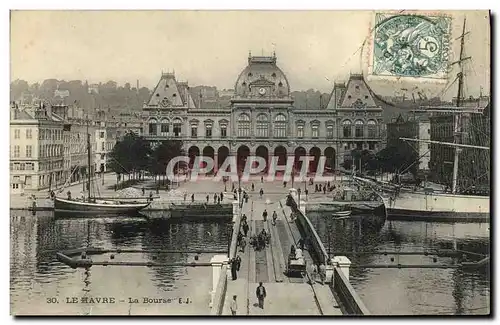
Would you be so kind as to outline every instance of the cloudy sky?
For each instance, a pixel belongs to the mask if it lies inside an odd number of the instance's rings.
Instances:
[[[121,84],[128,82],[134,85],[136,80],[148,88],[154,87],[162,71],[175,71],[178,80],[188,80],[191,85],[214,85],[220,88],[233,88],[235,80],[246,64],[249,51],[256,55],[270,55],[275,49],[278,59],[278,64],[287,75],[293,90],[304,90],[313,88],[326,92],[331,90],[333,81],[345,80],[350,73],[362,73],[364,68],[360,48],[370,31],[374,12],[369,11],[131,11],[12,11],[11,16],[11,80],[22,79],[32,82],[38,82],[50,78],[87,80],[91,82],[104,82],[114,80]],[[490,34],[488,12],[449,12],[454,19],[453,29],[454,37],[460,34],[463,18],[466,14],[470,33],[467,38],[467,54],[473,56],[468,81],[468,91],[472,94],[489,91],[490,65]]]

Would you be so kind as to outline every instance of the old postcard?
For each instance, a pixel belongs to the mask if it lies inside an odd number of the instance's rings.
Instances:
[[[326,11],[34,11],[12,10],[11,15],[10,152],[10,305],[11,315],[226,315],[240,317],[259,315],[363,316],[378,315],[491,315],[490,250],[491,113],[490,80],[490,13],[486,11],[426,11],[404,10]]]

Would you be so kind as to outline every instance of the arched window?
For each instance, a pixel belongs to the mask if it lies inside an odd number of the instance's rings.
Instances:
[[[157,135],[157,120],[155,119],[150,119],[149,122],[149,134],[152,135]]]
[[[238,118],[238,136],[241,137],[249,137],[250,135],[250,119],[249,115],[242,113],[244,114],[240,114]]]
[[[180,137],[182,132],[182,121],[180,119],[176,118],[173,122],[173,129],[174,137]]]
[[[279,114],[275,117],[274,124],[274,137],[277,138],[283,138],[287,136],[287,131],[286,133],[287,125],[287,120],[284,114]]]
[[[377,132],[377,128],[376,121],[372,120],[370,120],[367,122],[368,128],[368,137],[371,139],[378,137]]]
[[[169,121],[167,119],[163,119],[161,122],[161,131],[160,131],[162,136],[167,136],[169,131]]]
[[[352,136],[352,131],[351,122],[350,120],[346,120],[342,122],[343,126],[343,137],[346,138],[351,138]]]
[[[256,134],[257,132],[256,136],[259,137],[268,137],[269,135],[269,131],[268,133],[269,127],[269,121],[267,115],[263,114],[261,114],[257,116],[256,123],[256,129],[257,127]]]
[[[362,120],[356,120],[355,123],[355,137],[358,138],[362,138],[364,135],[364,124]]]

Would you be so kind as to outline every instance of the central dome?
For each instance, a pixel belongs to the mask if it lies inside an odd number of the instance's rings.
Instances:
[[[264,97],[285,98],[290,96],[290,87],[287,79],[284,73],[276,64],[276,55],[271,56],[249,56],[248,61],[248,65],[240,74],[235,85],[235,95],[238,97]]]

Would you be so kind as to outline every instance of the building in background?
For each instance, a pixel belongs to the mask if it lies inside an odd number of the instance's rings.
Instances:
[[[13,193],[27,193],[44,189],[50,189],[64,183],[64,151],[63,118],[51,112],[50,108],[45,106],[45,104],[39,103],[35,108],[20,110],[17,104],[13,103],[11,107],[10,126],[10,188]]]
[[[401,148],[401,152],[415,152],[415,160],[418,160],[418,171],[428,172],[430,168],[431,148],[431,144],[425,141],[430,140],[431,135],[430,126],[430,122],[428,114],[420,114],[417,117],[414,113],[411,117],[405,118],[401,115],[394,121],[387,124],[386,128],[387,132],[387,147],[392,147]],[[409,138],[423,140],[422,142],[411,142],[402,140],[399,138]]]
[[[310,166],[314,171],[321,155],[327,157],[326,168],[330,170],[336,169],[348,153],[355,148],[377,151],[381,149],[384,141],[381,130],[383,131],[382,108],[376,105],[368,86],[360,75],[351,75],[347,84],[336,84],[326,105],[304,109],[294,108],[289,82],[284,72],[278,67],[276,55],[271,56],[249,56],[247,65],[238,76],[228,105],[210,105],[194,98],[190,92],[187,83],[177,81],[173,73],[163,73],[149,100],[143,107],[145,124],[144,136],[153,143],[172,138],[183,139],[184,148],[193,163],[195,156],[209,156],[215,160],[215,169],[219,168],[227,156],[235,156],[241,169],[249,155],[259,156],[268,161],[270,156],[279,156],[278,164],[283,165],[289,156],[295,157],[296,167],[300,168],[299,157],[309,155],[315,157]]]

